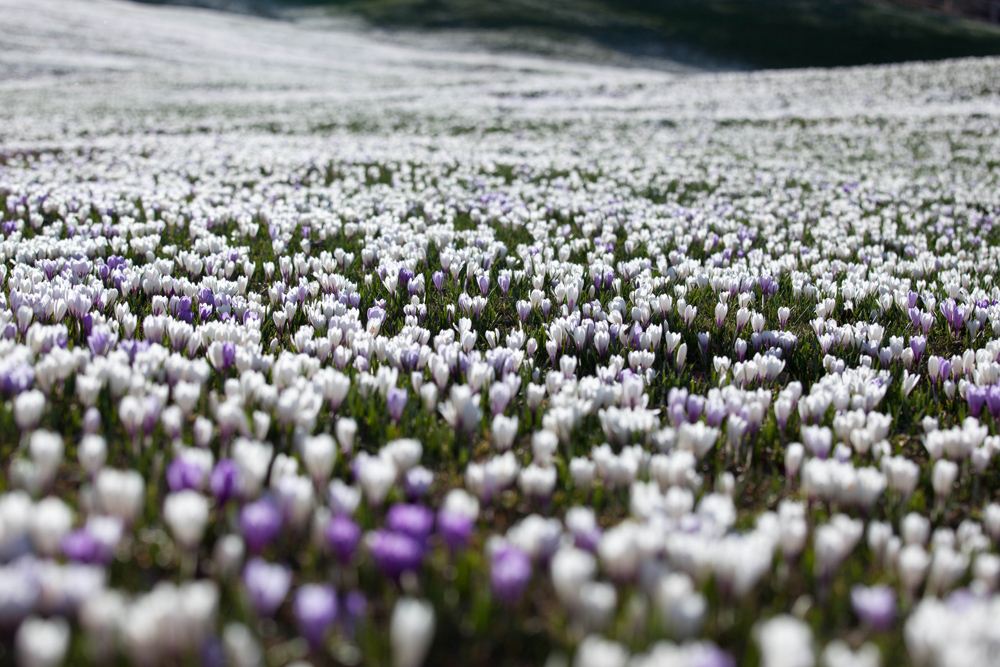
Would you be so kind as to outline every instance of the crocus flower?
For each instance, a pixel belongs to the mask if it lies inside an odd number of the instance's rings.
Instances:
[[[491,584],[494,595],[503,603],[508,606],[512,606],[517,603],[523,594],[532,575],[532,562],[526,553],[513,546],[506,546],[493,556],[491,568]]]
[[[385,576],[397,580],[405,571],[415,571],[421,566],[424,555],[424,548],[421,542],[406,534],[389,530],[379,530],[369,534],[366,539],[370,550],[378,568]]]
[[[443,509],[438,512],[437,519],[437,530],[444,542],[452,552],[457,552],[466,547],[475,522],[472,517],[464,514]]]
[[[286,597],[292,581],[292,571],[287,567],[280,564],[271,564],[258,557],[254,557],[248,561],[244,569],[243,578],[243,584],[252,604],[259,615],[267,617],[273,616]]]
[[[217,499],[220,504],[225,504],[228,500],[236,495],[239,490],[239,469],[236,463],[230,459],[220,459],[216,464],[210,475],[209,484],[212,493]]]
[[[402,416],[407,403],[407,393],[405,389],[394,387],[390,387],[386,394],[386,406],[391,418],[394,422],[398,422]]]
[[[277,505],[267,497],[248,504],[241,509],[239,517],[240,530],[251,552],[258,553],[279,535],[282,525],[282,515]]]
[[[297,624],[300,633],[310,644],[314,649],[319,647],[326,632],[333,624],[338,614],[338,603],[336,593],[331,586],[316,584],[306,584],[299,588],[295,595],[293,606]]]
[[[355,552],[361,536],[361,529],[355,522],[346,516],[338,515],[332,517],[326,528],[324,533],[326,541],[330,546],[341,562],[345,563],[349,561]]]
[[[891,628],[896,616],[896,603],[895,594],[892,589],[884,585],[879,585],[868,587],[859,584],[852,587],[850,597],[853,611],[863,623],[876,630],[885,631]]]

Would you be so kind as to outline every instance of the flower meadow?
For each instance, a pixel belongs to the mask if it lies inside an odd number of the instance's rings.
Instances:
[[[0,99],[0,660],[18,665],[545,665],[549,667],[987,665],[1000,649],[1000,462],[1000,150],[1000,60],[975,60],[824,71],[680,74],[438,50],[329,27],[101,2],[40,1],[30,10],[4,0]]]

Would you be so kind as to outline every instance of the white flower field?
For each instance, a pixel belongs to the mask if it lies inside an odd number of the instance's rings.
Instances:
[[[20,665],[544,665],[548,667],[989,665],[1000,647],[1000,58],[843,69],[736,72],[619,68],[531,56],[452,51],[332,21],[283,21],[106,0],[0,0],[0,663]]]

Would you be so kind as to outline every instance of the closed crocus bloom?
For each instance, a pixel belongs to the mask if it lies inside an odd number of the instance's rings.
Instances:
[[[805,451],[801,443],[790,443],[785,452],[785,468],[787,479],[793,479],[797,476],[803,460]]]
[[[36,504],[32,513],[28,528],[32,543],[37,551],[42,555],[53,556],[59,554],[61,541],[70,530],[73,522],[73,510],[59,498],[53,497],[47,497]]]
[[[516,604],[520,599],[532,576],[532,567],[531,560],[525,552],[513,546],[502,547],[492,558],[491,571],[491,581],[493,593],[500,601],[509,606]]]
[[[938,498],[944,500],[950,495],[958,475],[958,465],[951,461],[942,459],[935,462],[932,474],[932,485]]]
[[[30,617],[22,623],[15,638],[15,648],[18,664],[27,667],[56,667],[63,664],[70,643],[70,627],[66,620],[61,618],[45,619]]]
[[[273,616],[287,595],[292,581],[292,573],[290,569],[280,564],[271,564],[258,557],[254,557],[247,563],[243,573],[243,583],[251,602],[259,615],[264,616]]]
[[[417,466],[407,471],[404,479],[407,498],[411,500],[417,500],[425,496],[433,483],[434,479],[434,473],[428,469],[421,466]]]
[[[333,624],[336,619],[338,611],[338,604],[336,592],[330,586],[315,584],[307,584],[297,590],[294,599],[293,606],[297,625],[300,633],[310,644],[313,648],[317,648],[321,645],[324,635]]]
[[[896,613],[896,600],[894,591],[887,586],[883,585],[868,587],[861,585],[854,585],[851,590],[850,598],[853,611],[863,623],[876,630],[883,631],[890,629],[895,621]]]
[[[368,534],[366,538],[367,545],[377,566],[383,575],[395,580],[399,579],[404,572],[417,570],[421,567],[425,551],[425,547],[421,542],[406,534],[389,530],[379,530]]]
[[[39,424],[46,402],[45,395],[37,389],[33,389],[19,394],[14,401],[14,418],[17,425],[22,431],[33,429]]]
[[[104,466],[107,455],[107,443],[103,436],[92,434],[88,434],[83,437],[77,447],[77,455],[81,466],[88,475],[92,477]]]
[[[195,550],[203,537],[209,516],[209,503],[207,498],[194,490],[186,490],[168,495],[164,502],[163,513],[164,520],[173,534],[175,539],[182,548],[188,550]]]
[[[341,562],[346,563],[351,559],[356,550],[361,537],[361,527],[348,517],[343,515],[335,515],[330,520],[324,532],[324,536],[327,543]]]
[[[390,387],[386,394],[386,405],[388,413],[394,422],[399,422],[406,407],[408,397],[406,390],[395,387]]]
[[[302,457],[305,468],[316,485],[320,486],[326,483],[329,478],[335,462],[337,453],[337,446],[333,437],[327,434],[323,434],[313,437],[307,437],[302,443]]]
[[[466,547],[476,520],[465,514],[443,508],[437,513],[437,530],[444,542],[452,552],[458,552]]]
[[[355,438],[357,433],[358,427],[357,423],[354,419],[343,417],[338,419],[334,429],[337,440],[345,456],[350,456],[353,451]]]
[[[429,602],[403,596],[396,603],[390,621],[389,637],[393,663],[394,667],[422,667],[433,640],[435,629],[435,619],[433,607]]]
[[[431,510],[421,505],[413,504],[397,504],[390,508],[386,517],[386,525],[389,529],[408,535],[423,544],[429,536],[433,528],[434,520],[434,515]]]
[[[812,633],[810,627],[803,621],[790,615],[781,615],[755,625],[753,635],[760,650],[762,667],[815,667],[815,656],[812,644]]]
[[[276,504],[269,498],[265,498],[248,504],[241,509],[239,518],[240,530],[250,551],[254,553],[258,553],[276,538],[280,532],[283,523],[281,513]]]
[[[62,437],[54,432],[42,430],[32,433],[29,443],[29,452],[38,472],[41,476],[45,486],[50,485],[55,476],[63,457],[64,446]]]
[[[121,471],[104,467],[97,475],[95,479],[95,491],[98,504],[105,513],[119,518],[126,524],[132,524],[143,507],[145,486],[143,479],[140,473],[134,470]]]
[[[223,505],[240,492],[240,470],[236,463],[230,459],[220,459],[216,464],[209,477],[209,487],[219,504]]]

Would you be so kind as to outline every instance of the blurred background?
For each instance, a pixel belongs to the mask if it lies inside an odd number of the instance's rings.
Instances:
[[[148,4],[177,4],[260,15],[279,20],[324,20],[353,23],[358,29],[376,31],[396,39],[434,39],[449,47],[508,52],[525,52],[593,62],[654,67],[661,63],[680,63],[709,69],[742,69],[845,66],[1000,54],[1000,0],[310,0],[136,0]]]

